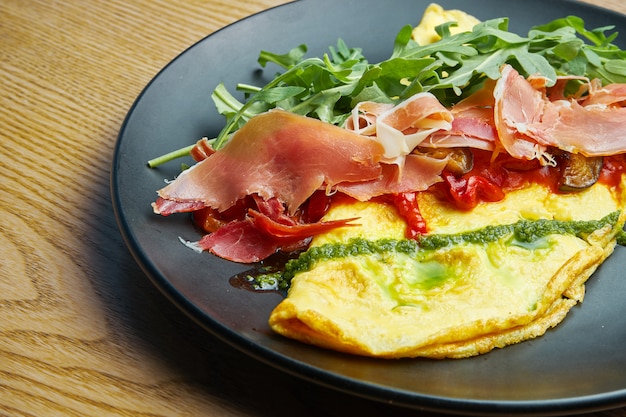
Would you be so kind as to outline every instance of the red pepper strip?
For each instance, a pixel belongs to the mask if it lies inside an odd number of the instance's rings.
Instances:
[[[306,206],[304,205],[303,220],[308,223],[313,223],[319,221],[329,209],[332,198],[331,196],[328,196],[324,190],[318,190],[312,194],[307,201]]]
[[[448,187],[449,194],[456,205],[462,209],[472,209],[481,201],[493,202],[502,200],[505,196],[503,190],[497,185],[484,177],[476,175],[464,176],[457,178],[453,174],[444,171],[442,175],[444,180]]]
[[[339,220],[318,222],[314,223],[302,223],[291,225],[282,224],[263,214],[255,210],[249,209],[248,214],[256,228],[266,234],[276,238],[292,239],[296,240],[306,238],[329,231],[336,228],[346,226],[354,226],[357,224],[349,223],[359,218],[343,219]]]
[[[427,225],[425,220],[421,214],[418,204],[417,197],[417,193],[413,192],[405,192],[407,193],[402,193],[391,196],[392,201],[399,213],[406,221],[408,226],[406,232],[406,237],[410,239],[417,239],[419,236],[427,233]]]

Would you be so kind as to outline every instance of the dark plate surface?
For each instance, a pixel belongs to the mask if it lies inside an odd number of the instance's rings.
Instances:
[[[153,170],[146,167],[146,160],[192,143],[203,136],[215,137],[223,123],[210,98],[211,90],[222,81],[232,92],[237,81],[260,85],[272,77],[277,68],[261,70],[256,61],[260,49],[283,53],[302,43],[309,45],[309,56],[320,56],[341,37],[351,47],[361,47],[371,63],[388,58],[397,32],[404,24],[417,24],[430,0],[303,0],[262,12],[225,28],[196,43],[165,67],[142,92],[130,111],[121,130],[112,167],[112,189],[115,213],[130,251],[155,284],[182,309],[216,335],[249,354],[293,374],[342,391],[407,407],[467,414],[563,414],[611,408],[626,404],[626,305],[625,248],[620,247],[589,281],[584,303],[574,308],[563,323],[540,338],[466,360],[378,360],[344,355],[297,343],[273,334],[265,321],[281,297],[273,293],[255,293],[234,287],[228,279],[249,267],[228,262],[205,253],[197,254],[180,243],[178,237],[196,241],[199,237],[186,215],[163,217],[152,214],[150,205],[166,178],[173,178],[180,171],[178,161]],[[626,33],[626,16],[572,1],[536,0],[511,1],[493,0],[440,0],[443,8],[460,8],[482,19],[510,16],[510,30],[523,34],[533,25],[571,14],[585,18],[588,29],[614,24],[619,32]]]

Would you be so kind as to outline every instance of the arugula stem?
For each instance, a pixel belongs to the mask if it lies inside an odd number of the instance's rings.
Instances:
[[[148,167],[153,168],[157,167],[163,164],[172,160],[186,156],[188,156],[195,145],[195,144],[181,148],[158,157],[152,159],[147,162]]]
[[[227,106],[235,111],[237,111],[244,105],[234,98],[228,91],[223,88],[215,88],[214,95],[218,97],[222,103],[226,104]]]
[[[262,88],[257,86],[252,85],[248,84],[241,83],[237,84],[237,90],[247,92],[254,92],[254,93],[258,92],[262,90]]]

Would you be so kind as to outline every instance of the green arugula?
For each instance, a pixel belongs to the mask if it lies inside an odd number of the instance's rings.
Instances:
[[[237,90],[244,93],[245,101],[241,102],[232,95],[223,84],[219,84],[211,95],[219,113],[225,117],[226,124],[212,143],[215,150],[220,149],[238,129],[252,117],[275,107],[338,125],[342,124],[358,102],[367,100],[386,103],[397,103],[419,92],[431,91],[444,105],[451,106],[480,87],[488,79],[498,79],[501,65],[508,63],[525,76],[537,74],[547,77],[549,86],[555,82],[558,75],[573,75],[599,79],[604,83],[626,82],[626,52],[613,44],[617,34],[606,35],[614,26],[607,26],[591,30],[586,29],[580,17],[568,16],[531,29],[525,37],[508,31],[509,18],[492,19],[477,24],[472,31],[452,35],[449,28],[456,23],[450,22],[435,28],[442,40],[428,45],[419,45],[411,38],[412,26],[402,27],[395,39],[390,57],[380,63],[369,63],[360,49],[348,47],[341,39],[323,57],[306,58],[307,46],[303,44],[281,55],[262,50],[257,61],[263,68],[271,63],[283,69],[269,83],[261,87],[237,84]],[[168,160],[162,157],[148,162],[152,168]]]

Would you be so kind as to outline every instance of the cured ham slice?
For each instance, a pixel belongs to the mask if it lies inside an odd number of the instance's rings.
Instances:
[[[528,136],[530,125],[540,123],[542,114],[547,101],[540,91],[536,89],[510,65],[505,65],[501,72],[501,77],[497,82],[494,88],[494,119],[500,142],[503,148],[512,156],[519,159],[540,159],[546,152],[546,146],[540,146],[533,138]]]
[[[490,151],[495,149],[495,145],[498,139],[498,133],[495,127],[492,107],[469,107],[458,111],[452,110],[453,118],[450,130],[442,130],[432,133],[419,146],[426,147],[438,148],[467,147]]]
[[[166,216],[174,213],[185,212],[191,212],[199,210],[205,207],[202,202],[193,201],[181,202],[169,200],[159,197],[153,205],[153,210],[161,215]]]
[[[579,102],[576,97],[568,99],[549,100],[542,91],[537,89],[508,64],[502,71],[502,77],[498,81],[494,90],[495,103],[494,108],[494,117],[501,144],[508,153],[514,157],[524,159],[538,159],[550,164],[550,157],[547,153],[547,147],[555,147],[571,153],[579,153],[586,156],[607,156],[622,152],[626,145],[626,108],[620,105],[626,97],[626,87],[619,85],[611,85],[596,91],[590,90],[589,96]]]
[[[377,179],[382,170],[379,163],[384,150],[378,142],[345,129],[310,118],[279,110],[273,110],[253,118],[237,131],[225,146],[184,172],[172,182],[157,192],[160,198],[186,204],[192,202],[221,211],[225,210],[247,195],[257,194],[266,201],[276,196],[286,206],[292,215],[298,207],[320,187],[332,188],[336,183]],[[155,212],[159,212],[158,205],[154,205]]]
[[[329,231],[337,227],[350,226],[355,219],[347,219],[332,221],[309,223],[300,223],[285,221],[285,217],[276,212],[277,219],[255,210],[249,210],[248,215],[245,219],[232,221],[221,227],[215,232],[206,235],[196,244],[200,249],[208,251],[227,260],[243,263],[251,263],[260,261],[287,247],[293,249],[302,249],[308,244],[312,236]]]
[[[198,248],[212,253],[222,258],[236,262],[247,263],[257,262],[270,256],[276,251],[280,244],[266,236],[260,231],[249,221],[234,221],[223,226],[214,232],[206,235],[196,244]]]
[[[369,101],[357,103],[351,113],[351,116],[347,119],[344,127],[347,129],[363,135],[372,136],[376,136],[376,122],[379,116],[392,109],[395,105],[388,103],[378,103]]]
[[[485,150],[494,150],[497,137],[493,115],[493,82],[486,82],[484,88],[465,99],[449,110],[439,103],[435,96],[429,93],[421,93],[396,106],[387,103],[359,102],[345,124],[345,128],[361,134],[375,136],[385,147],[385,162],[402,166],[404,157],[417,146],[437,148],[467,147]]]
[[[385,149],[384,161],[388,163],[400,163],[401,158],[408,154],[431,134],[438,131],[450,129],[453,117],[451,112],[441,104],[432,93],[418,93],[382,114],[376,120],[376,132],[377,138]]]
[[[432,185],[442,180],[440,175],[447,163],[447,159],[438,159],[423,155],[411,154],[406,156],[402,170],[397,164],[383,164],[383,175],[374,180],[351,183],[341,183],[336,186],[335,189],[360,201],[366,201],[375,197],[387,194],[396,194],[426,190]]]
[[[621,153],[626,146],[626,108],[598,106],[594,105],[582,106],[574,101],[557,101],[548,106],[543,116],[542,122],[537,126],[532,126],[537,140],[550,145],[572,153],[579,153],[586,156],[607,156]]]
[[[593,80],[597,82],[590,82],[589,90],[589,94],[581,104],[584,106],[593,105],[600,105],[624,107],[626,106],[626,84],[619,84],[615,83],[604,86],[599,85],[599,80]]]

